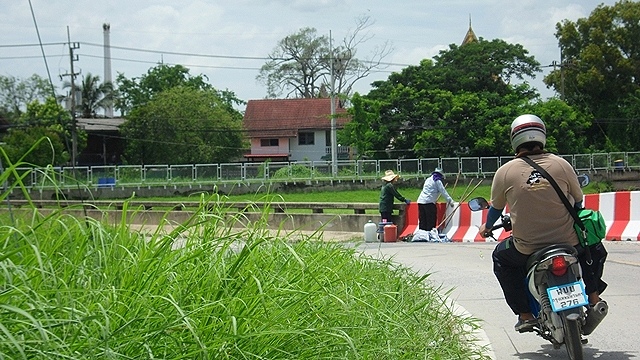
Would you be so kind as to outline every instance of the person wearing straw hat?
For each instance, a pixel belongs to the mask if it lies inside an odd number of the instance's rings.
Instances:
[[[390,221],[392,216],[393,210],[394,198],[407,204],[409,204],[410,200],[406,198],[399,193],[395,187],[395,184],[400,176],[392,171],[394,170],[386,170],[385,175],[381,178],[384,182],[384,183],[381,189],[379,205],[379,209],[381,216],[382,222],[386,222]]]
[[[446,190],[442,182],[444,178],[444,173],[442,169],[436,168],[432,173],[425,181],[421,192],[417,200],[419,213],[419,229],[426,231],[430,231],[436,227],[437,215],[436,201],[441,194],[446,200],[449,206],[453,206],[454,204],[453,200]]]

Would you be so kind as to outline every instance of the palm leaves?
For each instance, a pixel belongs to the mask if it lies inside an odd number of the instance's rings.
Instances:
[[[100,78],[99,76],[88,73],[82,80],[81,84],[77,88],[76,97],[76,111],[80,113],[82,118],[96,118],[98,109],[105,109],[113,104],[115,97],[115,92],[112,82],[100,83]],[[70,82],[65,82],[62,88],[70,88],[71,86]]]

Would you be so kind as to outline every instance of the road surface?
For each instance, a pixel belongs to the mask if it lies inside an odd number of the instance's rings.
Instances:
[[[567,359],[565,347],[555,350],[550,343],[532,333],[519,334],[513,328],[517,319],[505,303],[500,287],[492,272],[491,253],[496,243],[417,243],[399,242],[397,243],[365,243],[359,249],[372,256],[392,257],[397,262],[409,267],[420,273],[431,273],[430,280],[442,286],[443,290],[452,289],[450,298],[472,315],[481,320],[482,331],[491,348],[491,355],[496,360],[517,359]],[[640,271],[640,242],[606,242],[606,247],[609,253],[603,278],[610,286],[601,296],[609,303],[609,314],[595,331],[588,337],[589,343],[584,346],[585,359],[606,359],[617,360],[640,359],[640,290],[638,278]]]

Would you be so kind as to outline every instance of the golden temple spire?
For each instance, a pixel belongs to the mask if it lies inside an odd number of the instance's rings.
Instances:
[[[479,40],[478,39],[474,32],[472,28],[471,21],[471,16],[469,13],[469,28],[461,45],[461,46],[472,42],[476,42]]]

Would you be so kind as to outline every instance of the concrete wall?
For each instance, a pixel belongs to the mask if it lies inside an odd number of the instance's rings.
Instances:
[[[268,215],[268,228],[273,229],[315,231],[315,230],[349,232],[363,232],[365,224],[370,220],[376,223],[380,221],[379,215],[359,214],[295,214],[273,213]],[[185,223],[194,213],[189,211],[136,210],[138,211],[128,211],[126,215],[126,222],[130,224],[143,225],[158,225],[163,219],[173,224]],[[87,209],[86,213],[89,217],[103,221],[111,225],[115,225],[121,222],[124,212],[115,210],[103,211]],[[242,218],[252,222],[259,221],[263,215],[259,213],[244,213]],[[62,211],[83,219],[85,210],[75,208]],[[402,210],[401,215],[393,217],[394,222],[401,230],[404,225]],[[244,227],[246,223],[233,221],[233,214],[228,214],[229,223],[237,227]],[[54,210],[45,208],[37,210],[43,214],[49,214]],[[13,211],[31,211],[33,210],[16,209]]]

